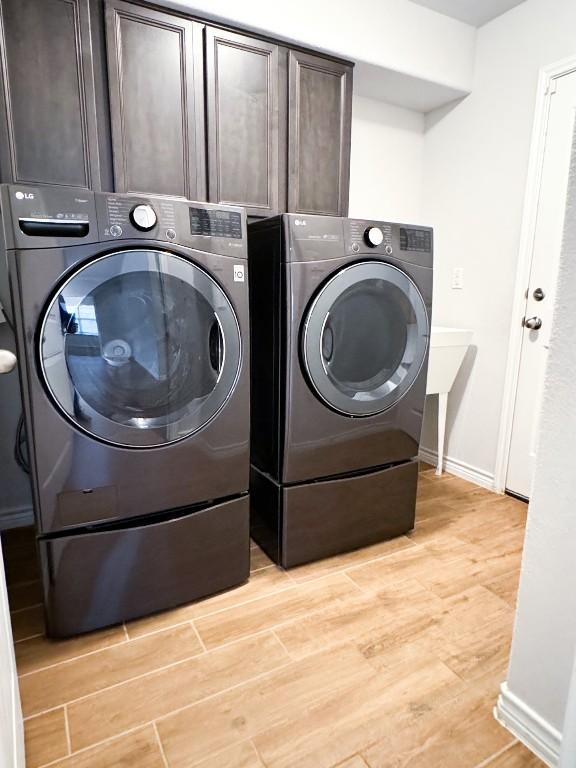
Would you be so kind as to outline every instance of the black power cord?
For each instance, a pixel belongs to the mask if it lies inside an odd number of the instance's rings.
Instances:
[[[25,425],[23,413],[19,418],[16,433],[16,437],[14,449],[14,458],[16,462],[25,473],[30,474],[30,467],[28,447]]]

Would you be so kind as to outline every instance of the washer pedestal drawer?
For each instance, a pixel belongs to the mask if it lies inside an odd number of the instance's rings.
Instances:
[[[251,535],[274,561],[287,568],[371,544],[406,533],[414,527],[418,468],[417,459],[403,464],[358,475],[322,480],[299,485],[281,486],[269,476],[252,467],[251,482]]]
[[[37,540],[41,561],[48,636],[66,637],[128,620],[198,599],[240,584],[249,577],[249,499],[246,495],[202,508],[181,509],[147,523],[142,519],[100,530],[96,529]]]

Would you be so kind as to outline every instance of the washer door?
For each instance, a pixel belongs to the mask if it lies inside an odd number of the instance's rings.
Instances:
[[[333,409],[350,416],[369,416],[383,411],[398,401],[414,382],[425,359],[429,334],[428,316],[422,296],[410,278],[398,268],[382,262],[361,262],[342,269],[323,286],[313,300],[304,321],[302,337],[302,356],[306,373],[317,395]]]
[[[241,341],[238,322],[230,302],[220,287],[205,271],[186,259],[166,252],[143,249],[113,253],[98,259],[81,268],[68,279],[51,302],[42,321],[39,342],[40,367],[49,392],[56,404],[78,428],[106,442],[127,447],[159,446],[183,439],[204,427],[220,410],[233,391],[239,375],[241,358]]]

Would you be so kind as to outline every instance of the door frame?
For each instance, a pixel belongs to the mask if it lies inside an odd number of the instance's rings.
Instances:
[[[533,258],[533,249],[537,223],[537,217],[545,153],[551,97],[555,90],[555,81],[564,76],[576,72],[576,55],[541,68],[539,72],[536,100],[523,209],[518,260],[516,274],[502,407],[497,449],[494,483],[494,488],[497,492],[504,493],[506,489],[506,480],[511,446],[514,412],[520,373],[523,327],[520,321],[523,317],[526,300],[525,292],[528,285]]]

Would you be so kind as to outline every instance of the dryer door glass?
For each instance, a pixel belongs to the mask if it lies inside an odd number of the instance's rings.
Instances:
[[[304,321],[302,337],[302,355],[306,374],[315,392],[324,402],[341,413],[352,416],[374,415],[390,407],[404,395],[414,382],[426,358],[429,333],[428,315],[421,295],[416,286],[405,273],[391,265],[380,262],[365,262],[352,265],[340,271],[322,287],[312,302]]]
[[[238,323],[232,305],[220,287],[205,271],[186,259],[166,252],[151,250],[135,250],[114,253],[91,262],[74,273],[61,288],[50,304],[42,322],[39,345],[41,369],[49,392],[62,411],[83,431],[112,444],[136,447],[163,445],[186,437],[201,429],[219,412],[234,389],[240,371],[241,343]]]

